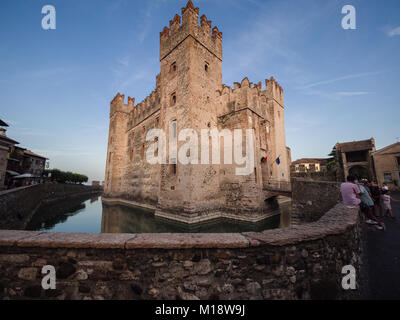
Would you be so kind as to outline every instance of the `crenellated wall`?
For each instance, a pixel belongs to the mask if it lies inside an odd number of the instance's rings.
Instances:
[[[161,99],[160,94],[157,89],[153,91],[152,90],[151,94],[142,101],[132,108],[129,117],[129,121],[128,125],[127,130],[130,130],[143,122],[143,121],[152,116],[158,111],[159,111],[161,107],[160,102],[161,104]],[[135,104],[134,103],[134,99],[132,97],[131,103]]]
[[[160,35],[160,60],[162,60],[183,41],[188,37],[191,37],[200,43],[216,56],[220,60],[222,60],[222,34],[216,26],[211,30],[211,20],[210,22],[204,14],[201,17],[199,26],[199,8],[195,8],[192,2],[188,1],[186,8],[182,8],[182,18],[177,14],[175,15],[173,20],[170,21],[170,26],[164,28]]]

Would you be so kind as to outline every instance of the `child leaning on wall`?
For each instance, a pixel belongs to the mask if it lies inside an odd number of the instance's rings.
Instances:
[[[383,189],[382,192],[381,198],[382,202],[384,215],[393,218],[391,219],[396,219],[393,215],[391,205],[391,201],[398,202],[400,202],[400,200],[397,200],[393,198],[389,195],[391,191]]]

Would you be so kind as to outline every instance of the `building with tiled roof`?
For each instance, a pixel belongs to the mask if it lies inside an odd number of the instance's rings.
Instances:
[[[340,143],[336,143],[336,157],[339,164],[338,168],[339,172],[338,177],[345,181],[350,174],[358,178],[365,178],[371,180],[375,180],[375,173],[373,165],[372,153],[376,150],[375,147],[375,138],[370,138],[372,139]]]
[[[297,173],[318,172],[325,172],[327,169],[327,163],[332,159],[324,158],[301,158],[291,163],[291,174],[293,177]]]
[[[381,185],[385,183],[392,189],[400,189],[400,142],[398,142],[373,152],[374,165],[378,184]]]
[[[8,155],[10,151],[10,148],[20,143],[6,136],[6,129],[3,127],[8,127],[8,126],[4,121],[0,120],[0,190],[4,189],[5,187],[5,182],[7,167],[8,159]]]

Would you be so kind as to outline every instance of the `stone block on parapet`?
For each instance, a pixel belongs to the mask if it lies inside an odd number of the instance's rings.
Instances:
[[[29,231],[9,230],[0,230],[0,246],[11,246],[16,245],[18,241],[26,238],[30,238],[38,235],[42,233],[41,232]]]
[[[126,249],[147,248],[171,249],[200,248],[242,248],[249,247],[249,242],[243,235],[230,233],[218,234],[170,234],[139,234],[133,239],[128,241],[126,244]]]
[[[22,247],[31,247],[54,248],[93,248],[102,249],[115,248],[124,249],[127,241],[132,239],[137,235],[133,234],[96,234],[74,233],[40,233],[38,234],[34,234],[30,237],[26,237],[17,241],[17,246]]]

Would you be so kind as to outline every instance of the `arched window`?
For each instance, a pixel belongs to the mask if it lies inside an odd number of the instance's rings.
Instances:
[[[173,62],[170,67],[170,72],[172,73],[177,71],[177,67],[176,62]]]
[[[176,93],[175,92],[171,94],[171,99],[170,103],[171,105],[175,105],[177,101]]]

